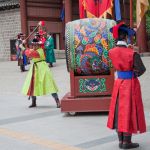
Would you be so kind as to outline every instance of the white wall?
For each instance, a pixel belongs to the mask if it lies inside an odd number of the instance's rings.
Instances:
[[[5,61],[10,60],[10,39],[16,39],[17,34],[20,32],[21,32],[21,22],[20,13],[20,9],[16,8],[18,9],[7,10],[3,11],[0,11],[0,61]]]

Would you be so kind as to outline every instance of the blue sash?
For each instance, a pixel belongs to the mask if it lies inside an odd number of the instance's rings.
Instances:
[[[121,79],[132,79],[130,78],[134,77],[134,72],[132,71],[117,71],[118,78]]]

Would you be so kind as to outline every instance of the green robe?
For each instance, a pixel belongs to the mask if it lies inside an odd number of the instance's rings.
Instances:
[[[34,58],[32,59],[33,63],[31,66],[27,76],[23,87],[22,92],[24,95],[35,96],[40,96],[58,92],[58,89],[52,76],[52,74],[46,62],[45,61],[45,57],[43,49],[40,48],[36,51],[39,53],[40,57],[41,58]]]
[[[54,41],[52,37],[50,37],[46,40],[45,44],[46,56],[46,61],[47,63],[51,63],[56,62],[54,51]]]

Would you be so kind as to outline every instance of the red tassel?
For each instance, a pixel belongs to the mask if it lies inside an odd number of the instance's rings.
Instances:
[[[39,24],[41,26],[45,26],[45,22],[44,21],[40,21]]]

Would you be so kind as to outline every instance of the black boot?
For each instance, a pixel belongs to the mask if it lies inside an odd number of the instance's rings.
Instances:
[[[23,68],[21,64],[20,67],[20,71],[23,72]]]
[[[50,61],[49,66],[49,67],[53,67],[53,65]]]
[[[122,148],[123,140],[123,132],[117,132],[119,141],[119,148],[121,149]]]
[[[122,149],[130,149],[139,147],[139,144],[137,143],[132,143],[131,141],[132,135],[127,133],[123,133],[123,140]]]
[[[52,93],[52,95],[56,102],[57,108],[60,108],[61,107],[60,102],[58,96],[58,94],[56,93]]]
[[[60,102],[58,98],[55,99],[57,106],[57,108],[60,108],[61,107]]]
[[[26,66],[22,65],[20,67],[21,72],[24,72],[25,71],[25,67]]]
[[[32,103],[29,107],[29,108],[36,107],[36,96],[32,96]]]

